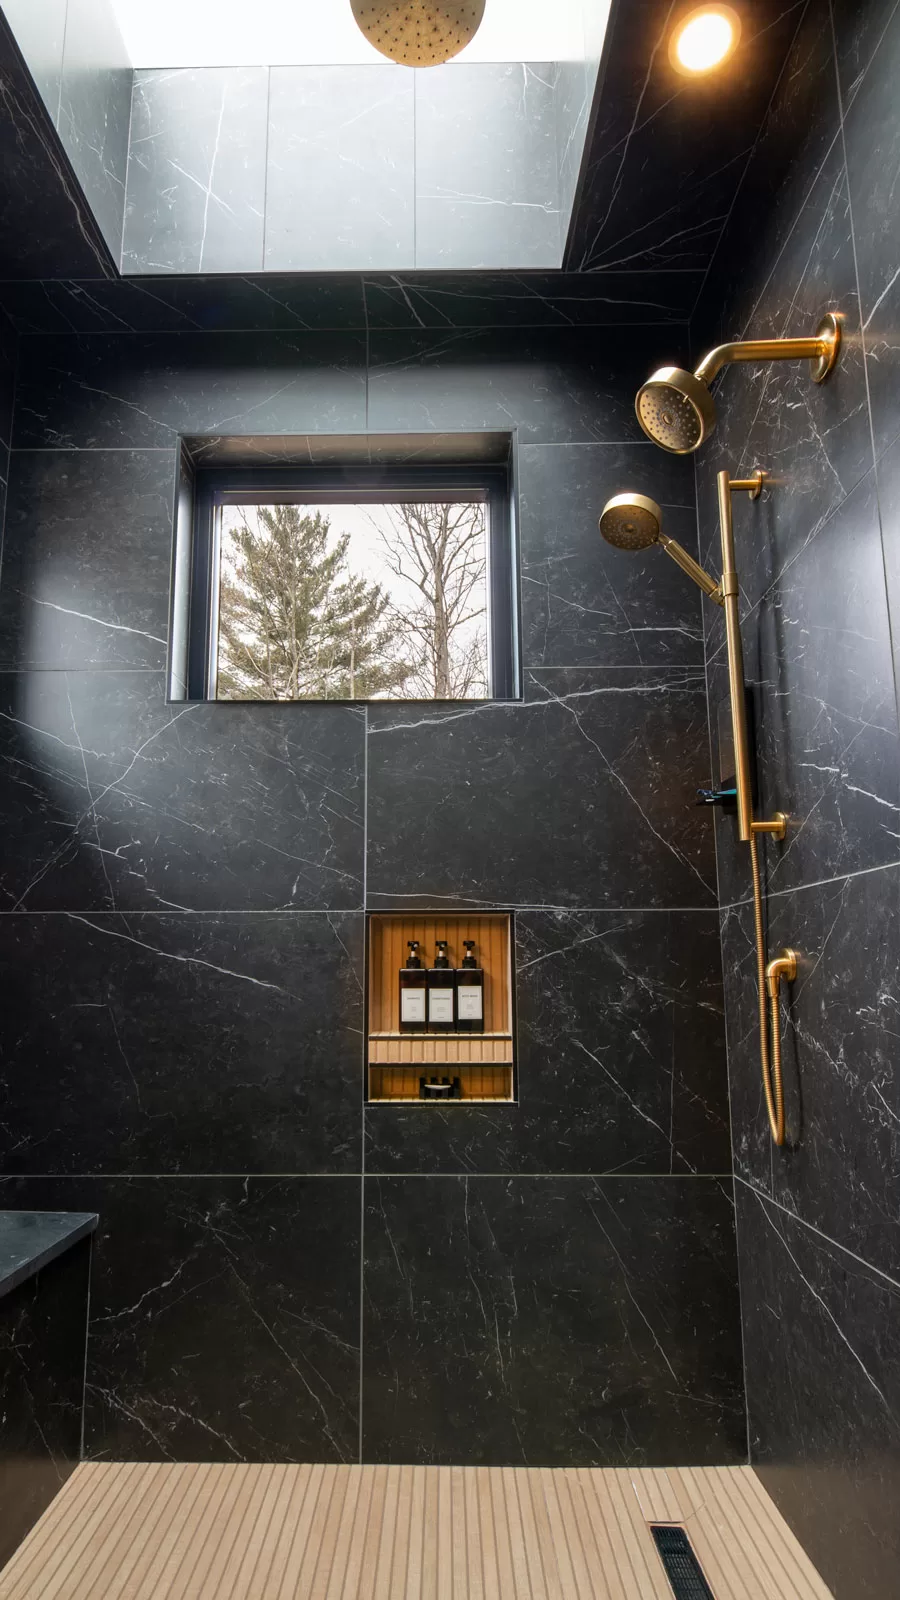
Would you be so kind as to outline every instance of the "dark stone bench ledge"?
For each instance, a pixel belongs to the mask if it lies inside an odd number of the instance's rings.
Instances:
[[[0,1299],[96,1229],[98,1218],[95,1213],[16,1211],[0,1210]]]

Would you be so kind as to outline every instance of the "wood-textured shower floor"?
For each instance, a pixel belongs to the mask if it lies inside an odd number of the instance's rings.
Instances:
[[[683,1523],[717,1600],[829,1600],[829,1592],[750,1468],[639,1470],[559,1470],[82,1463],[0,1575],[0,1600],[300,1600],[669,1600],[673,1599],[649,1530],[650,1522]]]

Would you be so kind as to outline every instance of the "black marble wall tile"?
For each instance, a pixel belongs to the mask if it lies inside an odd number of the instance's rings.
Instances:
[[[109,1215],[109,1286],[96,1302],[89,1452],[129,1458],[354,1459],[357,1381],[348,1376],[358,1335],[337,1329],[336,1368],[305,1341],[334,1326],[313,1303],[298,1307],[297,1239],[326,1230],[315,1282],[342,1296],[359,1235],[331,1250],[332,1196],[359,1166],[361,1037],[354,969],[363,896],[363,712],[338,706],[165,706],[162,672],[121,668],[7,675],[6,906],[42,915],[0,917],[0,932],[20,996],[9,1077],[22,1144],[10,1163],[71,1172],[70,1179],[19,1178],[15,1193],[44,1204],[84,1203]],[[685,666],[530,672],[527,702],[497,707],[373,707],[368,773],[371,903],[532,904],[521,916],[521,1105],[430,1113],[417,1130],[393,1107],[367,1157],[390,1171],[624,1171],[685,1174],[658,1224],[640,1206],[625,1231],[634,1293],[645,1266],[647,1227],[662,1260],[676,1233],[680,1274],[706,1233],[691,1196],[726,1159],[711,827],[692,799],[708,770],[704,674]],[[177,433],[193,439],[365,432],[364,338],[295,329],[289,333],[53,336],[31,340],[16,436],[33,447],[34,500],[62,500],[61,472],[78,470],[78,515],[89,519],[88,486],[108,502],[118,480],[104,458],[139,450],[171,460]],[[660,353],[658,329],[591,333],[568,327],[474,333],[454,373],[447,333],[372,332],[379,359],[367,438],[407,426],[374,392],[421,338],[432,355],[405,375],[419,432],[433,432],[443,407],[447,433],[525,430],[530,440],[634,441],[633,388]],[[682,1358],[668,1357],[688,1398],[671,1407],[672,1371],[658,1352],[642,1378],[620,1372],[613,1422],[591,1427],[583,1459],[661,1459],[670,1422],[691,1414],[699,1459],[714,1459],[735,1435],[734,1350],[715,1302],[712,1406],[699,1406]],[[152,280],[148,317],[298,319],[365,318],[362,280],[342,279],[327,293],[316,279],[236,286],[233,299]],[[558,1377],[535,1380],[528,1405],[545,1416],[528,1448],[535,1459],[570,1460],[577,1423],[555,1406]],[[662,486],[690,475],[641,442],[622,451]],[[299,1218],[269,1172],[343,1173],[311,1179]],[[440,1399],[446,1340],[428,1336],[420,1369]],[[48,298],[50,316],[95,314],[80,289]],[[532,1246],[516,1222],[503,1249],[513,1275]],[[307,1396],[299,1427],[291,1416],[298,1367],[326,1409]],[[135,1263],[134,1241],[162,1216],[160,1247]],[[696,1321],[705,1303],[682,1275],[673,1294]],[[719,1231],[711,1292],[735,1270]],[[567,1304],[601,1271],[575,1262]],[[445,1273],[450,1296],[469,1283],[459,1255]],[[510,1423],[499,1421],[494,1459],[509,1459]],[[247,1351],[235,1384],[223,1345]],[[491,317],[517,317],[494,285]],[[543,287],[537,301],[544,319],[559,315]],[[479,1435],[466,1459],[493,1459]],[[619,1362],[621,1324],[605,1338]],[[444,1447],[459,1460],[455,1421]],[[90,536],[113,538],[112,516]]]
[[[671,26],[671,8],[657,0],[640,0],[612,14],[604,55],[605,87],[587,145],[582,180],[564,265],[589,271],[611,267],[663,266],[675,270],[707,264],[720,234],[803,9],[771,0],[755,6],[730,71],[686,81],[669,62],[667,44]]]
[[[266,193],[265,267],[279,272],[402,267],[415,266],[416,246],[415,179],[415,76],[386,62],[382,65],[273,67],[271,74]]]
[[[0,15],[0,142],[4,157],[0,171],[0,279],[24,277],[53,278],[66,274],[109,278],[115,271],[113,258],[81,190],[50,115],[23,61],[6,18]]]
[[[4,1565],[80,1460],[81,1448],[91,1241],[84,1239],[0,1301],[0,1405],[4,1422],[0,1450],[0,1565]]]
[[[415,176],[416,196],[415,265],[420,268],[498,268],[557,267],[560,263],[560,199],[556,133],[555,63],[469,62],[452,64],[415,75]],[[459,114],[465,105],[478,109],[476,114]]]
[[[83,451],[17,452],[12,457],[12,476],[3,550],[3,581],[0,590],[0,661],[4,666],[53,668],[120,667],[165,667],[173,525],[174,451]]]
[[[353,908],[362,904],[364,712],[348,707],[204,703],[178,707],[166,704],[163,673],[98,671],[7,674],[0,682],[0,762],[4,776],[0,892],[8,910],[272,909]]]
[[[369,1461],[575,1466],[738,1461],[745,1449],[730,1193],[714,1179],[625,1180],[398,1177],[366,1179],[363,1459]]]
[[[761,1098],[754,983],[729,982],[729,1032],[735,1144],[739,1155],[754,1140],[758,1155],[742,1170],[785,1206],[883,1271],[900,1275],[900,1201],[897,1176],[900,1153],[900,1087],[895,1074],[896,1040],[900,1026],[900,867],[777,895],[769,903],[769,943],[773,952],[788,944],[800,953],[799,979],[790,987],[784,1063],[788,1146],[769,1163]],[[742,965],[748,979],[752,970],[752,924],[749,907],[728,914],[738,924],[727,946],[738,956],[743,942],[748,954]],[[741,975],[726,963],[727,981]]]
[[[55,122],[59,112],[64,43],[68,0],[47,0],[38,8],[28,0],[7,0],[2,10],[50,116]]]
[[[332,273],[284,275],[268,271],[262,275],[102,280],[19,280],[0,282],[0,303],[20,333],[217,330],[232,331],[365,330],[367,318],[372,329],[605,326],[647,321],[686,323],[700,286],[702,274],[616,273],[593,275],[530,272],[493,274],[411,273],[371,275]]]
[[[837,1600],[882,1600],[896,1592],[900,1581],[900,1543],[897,1520],[900,1387],[900,1286],[737,1183],[738,1235],[741,1245],[741,1279],[752,1449],[757,1471]]]
[[[93,1257],[85,1426],[85,1456],[121,1460],[341,1462],[358,1458],[360,1182],[358,1178],[268,1178],[227,1176],[187,1178],[44,1178],[4,1180],[7,1204],[69,1206],[85,1199],[100,1216]]]
[[[410,905],[600,907],[703,906],[714,903],[712,836],[708,819],[694,804],[696,788],[708,771],[705,678],[690,669],[528,672],[525,704],[484,703],[465,707],[371,707],[369,715],[368,768],[368,902],[371,908]]]
[[[0,283],[0,303],[20,333],[175,332],[365,331],[365,315],[362,277],[343,274],[282,276],[277,274],[208,277],[194,274],[185,276],[50,281],[21,280]]]
[[[793,18],[796,28],[778,84],[741,180],[727,225],[722,234],[691,321],[697,357],[706,348],[741,335],[752,319],[771,277],[780,252],[804,211],[827,163],[841,137],[841,111],[835,68],[829,7],[809,4],[795,8]]]
[[[723,1172],[730,1170],[718,923],[716,912],[556,912],[519,912],[516,917],[518,1038],[517,1105],[436,1108],[423,1118],[418,1107],[372,1105],[367,1112],[366,1172],[651,1173]]]
[[[556,61],[555,101],[557,157],[559,177],[560,249],[564,251],[580,172],[592,103],[597,84],[598,59],[578,59],[576,54],[573,59]]]
[[[0,532],[3,528],[6,510],[10,459],[9,442],[11,435],[18,352],[18,336],[5,315],[0,315]]]
[[[16,377],[18,358],[19,338],[12,324],[3,314],[0,318],[0,443],[8,448],[11,440]]]
[[[845,113],[849,108],[864,82],[866,73],[884,40],[893,19],[894,7],[890,0],[832,0],[830,9],[833,17],[838,72]]]
[[[745,337],[774,338],[812,335],[826,309],[836,310],[841,314],[843,341],[839,364],[823,385],[812,383],[807,362],[780,361],[749,367],[740,364],[726,369],[717,389],[719,423],[712,447],[698,456],[698,489],[704,556],[720,566],[715,474],[724,464],[734,476],[746,476],[760,465],[770,474],[770,487],[758,504],[740,497],[734,508],[744,606],[752,605],[800,553],[873,464],[848,197],[841,142],[835,141],[777,260],[777,265],[742,328]]]
[[[700,275],[641,272],[608,273],[589,276],[576,273],[521,272],[496,274],[410,273],[366,277],[364,290],[371,329],[401,329],[471,327],[602,326],[633,322],[687,322],[700,286]],[[0,304],[4,295],[4,286],[0,284]]]
[[[743,624],[747,678],[753,694],[759,814],[766,817],[781,808],[790,818],[786,842],[766,844],[769,888],[783,889],[897,860],[900,798],[897,717],[881,543],[874,479],[871,472],[820,531],[813,529],[806,544]],[[747,892],[747,850],[736,842],[732,820],[720,818],[720,888],[725,902]],[[717,654],[710,677],[711,702],[716,707],[726,694],[724,669]]]
[[[844,133],[859,275],[859,283],[876,455],[880,455],[900,431],[896,397],[898,362],[897,322],[900,312],[895,195],[900,167],[900,128],[896,113],[896,79],[900,50],[900,17],[892,7],[883,2],[877,6],[841,7],[840,19],[844,25],[838,36],[838,60],[849,56],[841,71],[846,74],[851,62],[859,68],[845,89],[847,100]]]
[[[124,272],[253,272],[262,269],[265,216],[267,113],[270,71],[263,66],[138,71],[134,75],[131,140],[129,145],[127,202],[122,250]]]
[[[744,903],[726,908],[721,914],[722,963],[724,986],[730,1114],[734,1173],[771,1192],[773,1159],[759,1057],[759,1008],[755,941],[752,903]],[[772,944],[773,954],[779,948]]]
[[[113,258],[117,261],[121,250],[131,110],[132,68],[121,37],[112,0],[67,0],[67,7],[58,122],[60,138]]]
[[[657,548],[630,554],[611,548],[598,533],[598,518],[608,498],[631,489],[664,503],[665,530],[697,555],[697,527],[691,464],[664,454],[648,442],[641,444],[605,445],[522,446],[517,457],[523,619],[522,648],[525,666],[620,666],[695,665],[704,659],[700,593]]]
[[[881,458],[877,468],[878,499],[881,523],[889,611],[895,670],[895,681],[900,699],[900,436]]]
[[[356,333],[234,334],[228,338],[186,333],[167,337],[145,334],[49,338],[38,341],[20,372],[14,442],[19,448],[127,448],[174,447],[179,433],[364,432],[366,425],[365,342]]]
[[[33,915],[0,917],[0,968],[6,977],[7,1023],[2,1051],[5,1098],[2,1139],[6,1172],[51,1171],[59,1173],[359,1172],[362,1022],[362,914],[244,915]]]
[[[703,344],[715,334],[786,332],[830,303],[843,314],[844,345],[837,370],[820,390],[794,365],[726,374],[718,388],[719,452],[697,460],[703,552],[715,545],[711,468],[720,452],[731,469],[773,464],[773,483],[756,507],[736,507],[737,554],[745,591],[743,636],[755,716],[761,814],[782,806],[792,816],[787,842],[765,844],[768,951],[789,945],[800,951],[800,972],[783,999],[782,1020],[788,1136],[782,1150],[770,1143],[760,1076],[752,905],[732,905],[723,914],[723,950],[734,1156],[741,1180],[738,1235],[752,1459],[837,1599],[892,1593],[900,1577],[895,1527],[896,1385],[894,1342],[896,1286],[880,1273],[898,1273],[896,1073],[900,768],[889,600],[893,598],[892,461],[886,456],[876,484],[873,458],[899,430],[890,383],[892,333],[875,330],[882,312],[890,319],[890,193],[895,116],[888,41],[892,4],[851,6],[837,0],[831,8],[809,7],[691,331]],[[748,893],[747,851],[735,841],[733,820],[721,818],[717,830],[720,895],[726,903]],[[720,626],[709,629],[711,720],[717,745],[725,683]],[[787,163],[777,155],[787,129]],[[716,325],[717,297],[727,310]],[[723,775],[730,757],[715,756]]]
[[[8,485],[10,452],[6,444],[0,443],[0,528],[2,528],[5,516]]]
[[[512,341],[506,333],[463,331],[373,332],[370,342],[369,425],[373,431],[426,431],[450,428],[501,428],[516,425],[521,443],[609,442],[643,439],[634,411],[634,393],[649,370],[660,360],[658,328],[631,328],[592,339],[579,329],[523,332]]]

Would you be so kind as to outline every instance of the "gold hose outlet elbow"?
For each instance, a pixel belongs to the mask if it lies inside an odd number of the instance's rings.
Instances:
[[[792,982],[796,980],[798,969],[798,957],[796,952],[789,948],[784,948],[777,957],[773,958],[766,967],[766,987],[769,997],[774,1000],[778,998],[781,981]]]

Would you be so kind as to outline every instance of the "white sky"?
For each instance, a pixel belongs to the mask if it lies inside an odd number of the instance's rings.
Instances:
[[[139,68],[201,66],[384,63],[385,58],[366,41],[355,21],[348,0],[111,0],[133,66]],[[485,18],[475,38],[456,59],[460,61],[557,61],[583,58],[582,0],[487,0]]]

